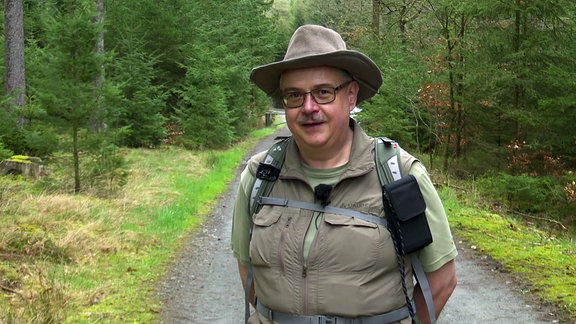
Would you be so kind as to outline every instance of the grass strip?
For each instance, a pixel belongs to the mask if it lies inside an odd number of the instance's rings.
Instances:
[[[535,296],[556,305],[576,320],[576,248],[569,232],[543,231],[533,224],[515,218],[489,212],[473,203],[466,202],[453,190],[445,187],[439,191],[453,230],[470,244],[475,245],[478,250],[494,259],[502,265],[504,270],[516,277],[519,282],[530,283],[522,293]]]

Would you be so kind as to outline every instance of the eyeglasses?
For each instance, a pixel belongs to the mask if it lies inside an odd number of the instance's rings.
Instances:
[[[352,80],[349,80],[335,87],[323,87],[312,90],[308,92],[294,91],[289,91],[282,94],[282,100],[285,108],[297,108],[301,107],[304,103],[306,95],[310,94],[313,100],[318,104],[327,104],[332,102],[335,100],[337,91],[342,89],[352,82]]]

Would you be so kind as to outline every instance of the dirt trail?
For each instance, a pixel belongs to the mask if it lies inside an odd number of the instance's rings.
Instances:
[[[199,229],[190,235],[186,240],[185,248],[177,255],[172,268],[158,289],[160,298],[165,304],[159,318],[163,323],[243,323],[244,311],[243,292],[237,272],[236,262],[229,248],[233,202],[238,186],[238,176],[244,165],[238,169],[238,175],[218,203],[212,216],[207,219]],[[539,304],[521,293],[525,290],[508,276],[500,272],[497,263],[468,248],[468,244],[457,240],[460,255],[457,260],[458,285],[437,323],[559,323],[558,314],[552,307]],[[267,149],[273,141],[274,136],[269,136],[258,143],[251,154]],[[286,134],[288,130],[282,129],[280,135]]]

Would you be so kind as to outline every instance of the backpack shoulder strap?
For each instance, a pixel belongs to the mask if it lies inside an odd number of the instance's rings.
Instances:
[[[382,186],[385,184],[398,180],[404,176],[403,172],[400,166],[399,155],[400,157],[400,150],[397,142],[385,137],[374,138],[375,144],[375,155],[377,172]]]
[[[408,160],[401,164],[400,158],[401,150],[397,142],[385,137],[375,138],[375,162],[379,179],[382,187],[388,183],[398,180],[408,174],[410,166],[418,159],[410,155]],[[411,255],[412,267],[422,290],[430,318],[431,322],[436,324],[434,303],[430,287],[421,263],[415,252]],[[399,260],[399,265],[401,273],[403,273],[403,261]],[[408,296],[406,296],[409,309],[413,312]],[[404,280],[404,275],[401,279]],[[403,281],[403,286],[406,284]]]
[[[278,179],[284,161],[287,148],[292,137],[277,137],[275,142],[269,149],[263,161],[259,165],[256,174],[256,178],[250,194],[250,215],[257,213],[261,207],[260,200],[261,197],[268,196],[272,189],[276,180]]]
[[[292,137],[275,137],[276,141],[268,150],[263,160],[259,165],[256,172],[256,178],[251,190],[249,203],[250,213],[250,227],[249,234],[251,239],[253,229],[252,222],[252,216],[259,211],[261,207],[261,198],[269,195],[273,187],[275,182],[278,178],[284,161],[287,148]],[[247,275],[245,289],[245,323],[247,323],[250,315],[250,294],[253,283],[253,269],[250,263],[247,270]]]

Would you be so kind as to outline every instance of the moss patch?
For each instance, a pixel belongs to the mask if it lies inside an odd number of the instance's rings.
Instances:
[[[461,203],[452,190],[444,189],[440,191],[450,220],[451,226],[461,237],[477,246],[477,248],[503,265],[504,270],[511,273],[531,285],[529,293],[557,305],[576,319],[576,256],[575,247],[572,235],[566,231],[560,232],[541,230],[534,224],[504,215],[489,212],[484,209],[474,205]]]

